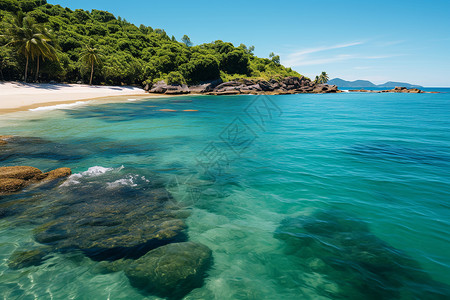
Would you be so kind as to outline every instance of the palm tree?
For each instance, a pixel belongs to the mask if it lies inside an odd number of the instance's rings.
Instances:
[[[12,45],[16,47],[19,53],[25,56],[26,62],[24,78],[25,82],[27,81],[28,68],[30,57],[33,61],[36,57],[38,59],[37,66],[37,73],[39,70],[39,57],[42,56],[43,58],[56,59],[56,52],[53,46],[51,46],[51,40],[49,32],[41,25],[36,23],[33,18],[26,16],[20,11],[15,17],[13,22],[8,30],[7,35],[11,41],[6,45]]]
[[[80,59],[85,64],[90,66],[91,67],[91,71],[90,80],[89,84],[92,85],[92,82],[94,70],[94,64],[98,64],[102,61],[100,59],[101,55],[98,50],[97,48],[92,48],[86,45],[83,54]]]
[[[46,28],[42,28],[42,32],[45,38],[41,39],[39,42],[39,50],[37,54],[37,65],[35,79],[36,83],[38,81],[40,62],[40,58],[41,56],[44,62],[46,58],[50,60],[59,60],[56,54],[56,50],[50,43],[52,40],[51,36],[51,32]]]
[[[319,81],[319,76],[316,76],[314,82],[317,84]]]
[[[328,82],[329,78],[328,74],[326,72],[322,72],[319,76],[316,76],[317,83],[322,84],[324,84]]]

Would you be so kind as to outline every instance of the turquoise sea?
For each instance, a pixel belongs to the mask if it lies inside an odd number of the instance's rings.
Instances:
[[[0,298],[5,299],[160,299],[151,290],[145,292],[131,285],[124,272],[99,272],[100,259],[77,250],[51,251],[40,265],[14,269],[7,266],[14,251],[32,249],[43,246],[36,241],[36,228],[54,213],[54,206],[64,202],[63,210],[70,210],[71,203],[84,204],[83,213],[88,214],[91,201],[132,203],[146,193],[156,181],[170,192],[176,204],[187,212],[185,239],[204,244],[212,250],[213,261],[202,284],[184,293],[184,299],[450,299],[450,92],[450,88],[439,94],[373,94],[351,93],[311,95],[253,96],[188,96],[107,103],[92,102],[87,105],[62,106],[0,116],[0,135],[13,134],[19,136],[0,150],[0,166],[29,165],[48,171],[60,167],[71,167],[74,174],[61,186],[30,188],[21,194],[0,197]],[[81,212],[75,212],[76,217],[67,222],[78,222]]]

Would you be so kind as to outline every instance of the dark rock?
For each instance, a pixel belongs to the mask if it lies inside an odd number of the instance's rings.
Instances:
[[[198,85],[189,86],[189,89],[191,93],[205,93],[213,91],[214,88],[223,82],[222,79],[218,79],[213,81],[202,83]]]
[[[262,91],[273,91],[275,89],[272,84],[264,80],[260,81],[258,83]]]
[[[48,253],[48,249],[44,248],[35,249],[26,251],[16,251],[10,256],[8,264],[9,268],[14,269],[19,269],[32,266],[38,266],[43,262],[44,258]]]
[[[171,85],[166,87],[168,88],[166,89],[165,94],[172,95],[187,94],[191,92],[187,86],[188,85]]]
[[[212,254],[209,248],[201,244],[193,242],[186,242],[182,243],[174,243],[163,246],[153,250],[136,260],[121,260],[111,263],[110,270],[115,271],[123,269],[131,284],[133,286],[155,295],[171,299],[180,299],[190,292],[191,290],[202,286],[206,272],[212,263]]]
[[[220,84],[219,85],[215,87],[214,91],[219,91],[224,88],[229,87],[236,87],[242,85],[242,83],[236,80],[235,81],[231,81]]]
[[[159,94],[165,93],[169,86],[163,81],[161,80],[154,84],[152,87],[149,91],[151,93],[161,93]]]
[[[151,180],[141,176],[134,176],[131,181],[126,181],[131,175],[113,172],[101,176],[85,177],[76,175],[65,184],[58,189],[58,200],[53,202],[51,206],[27,212],[30,218],[43,220],[44,224],[37,227],[34,232],[35,241],[51,246],[56,250],[63,251],[80,250],[88,256],[97,260],[113,260],[124,257],[138,257],[150,250],[172,242],[183,241],[187,238],[184,231],[186,226],[184,220],[187,216],[185,212],[178,207],[170,194],[165,188],[160,186],[156,178]]]

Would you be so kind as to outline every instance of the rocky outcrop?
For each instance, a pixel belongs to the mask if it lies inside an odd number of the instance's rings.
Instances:
[[[337,86],[324,84],[316,84],[309,79],[303,76],[301,77],[287,77],[280,79],[271,79],[270,81],[262,80],[252,80],[243,78],[227,82],[222,82],[218,80],[192,86],[167,85],[164,81],[159,81],[150,88],[150,86],[146,86],[146,90],[150,93],[167,94],[181,94],[192,93],[212,95],[226,95],[249,94],[271,94],[275,95],[286,94],[313,93],[334,93],[339,92]]]
[[[0,135],[0,146],[3,145],[4,145],[8,144],[8,140],[14,136],[8,135]]]
[[[405,87],[395,87],[394,89],[388,90],[367,90],[363,89],[353,90],[349,90],[349,92],[355,92],[374,93],[437,93],[435,92],[426,92],[422,90],[415,88],[409,88],[409,89]]]
[[[182,242],[169,244],[148,252],[137,260],[123,259],[108,264],[104,264],[104,268],[110,271],[123,271],[128,278],[132,286],[164,298],[175,299],[180,299],[193,289],[202,286],[205,274],[212,262],[212,253],[210,249],[204,245],[193,242]]]
[[[190,93],[189,89],[187,85],[169,85],[167,84],[163,81],[159,81],[156,83],[150,88],[150,86],[146,86],[146,89],[151,93],[166,94],[170,95],[185,94]]]
[[[33,167],[27,166],[10,166],[8,167],[0,167],[0,194],[7,194],[19,191],[30,184],[39,182],[44,181],[48,181],[57,179],[69,176],[71,172],[70,168],[62,168],[58,169],[45,173],[38,169]]]

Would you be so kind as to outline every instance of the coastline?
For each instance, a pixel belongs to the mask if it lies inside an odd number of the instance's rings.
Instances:
[[[13,112],[24,111],[41,107],[75,103],[81,101],[85,102],[108,97],[108,100],[127,100],[128,97],[138,98],[159,97],[155,95],[150,95],[140,88],[127,86],[93,86],[77,84],[37,84],[14,82],[0,82],[0,114],[12,113]]]

